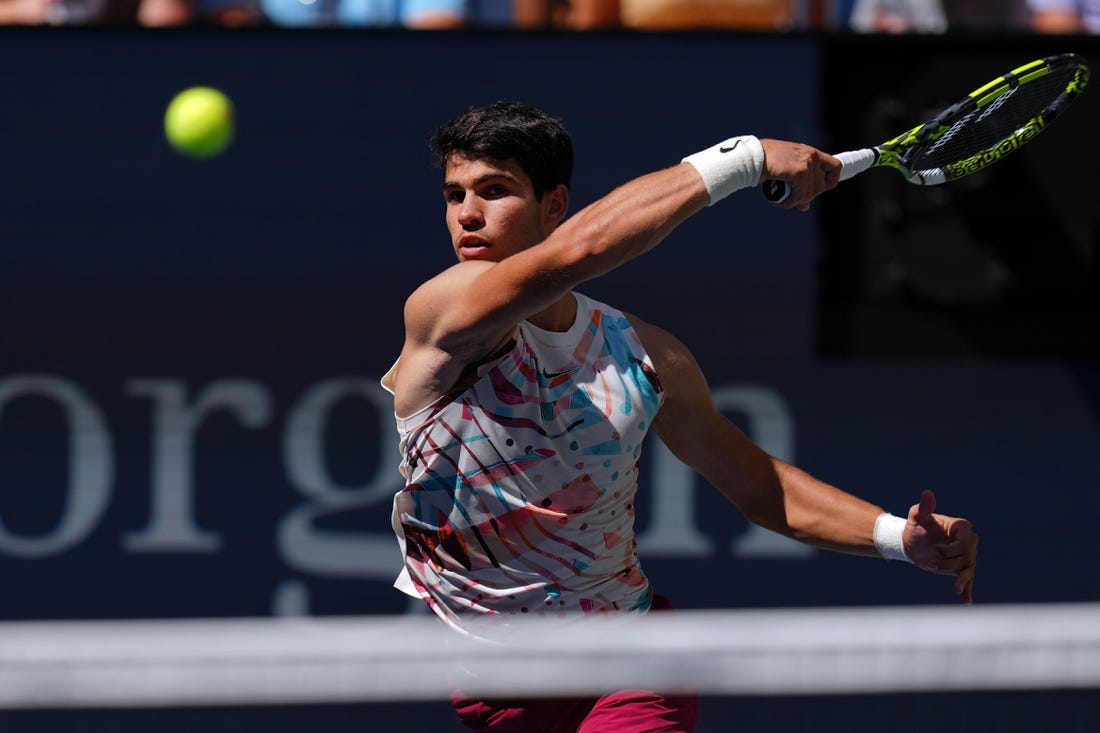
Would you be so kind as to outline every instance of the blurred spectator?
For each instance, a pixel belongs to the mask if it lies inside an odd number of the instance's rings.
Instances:
[[[0,24],[39,25],[100,25],[166,27],[196,24],[236,27],[259,23],[262,17],[254,0],[0,0]]]
[[[47,23],[51,4],[51,0],[0,0],[0,24],[21,25],[39,25]]]
[[[620,0],[622,25],[632,28],[651,30],[669,30],[706,28],[758,30],[777,30],[787,27],[792,20],[793,4],[790,0]]]
[[[165,27],[187,25],[195,19],[197,0],[141,0],[138,6],[137,16],[139,25],[154,27]]]
[[[1028,0],[1028,5],[1031,11],[1031,25],[1036,32],[1053,34],[1100,33],[1100,0]]]
[[[947,30],[947,20],[940,0],[857,0],[853,8],[849,23],[853,30],[864,33],[941,33]]]
[[[594,30],[602,28],[614,28],[620,25],[620,14],[619,0],[513,0],[512,5],[513,23],[515,27],[523,29],[556,28],[574,30]]]
[[[138,23],[139,0],[0,0],[0,23],[28,25],[84,25],[99,24],[130,25]]]
[[[790,26],[795,0],[513,0],[513,17],[515,27],[531,29],[551,27],[580,31],[619,27],[643,30],[727,29],[778,30]]]
[[[948,31],[1007,31],[1027,32],[1031,29],[1030,15],[1027,5],[1028,0],[941,0],[947,19]]]
[[[467,0],[260,0],[260,7],[266,19],[276,26],[308,28],[313,27],[381,27],[392,26],[419,29],[455,29],[465,25],[468,17]]]
[[[875,33],[942,33],[948,31],[969,31],[984,32],[1025,31],[1030,28],[1030,18],[1025,0],[855,0],[849,21],[850,27],[858,32]]]
[[[197,24],[230,28],[238,28],[250,26],[266,25],[267,21],[259,4],[259,0],[195,0],[197,5],[193,22]]]

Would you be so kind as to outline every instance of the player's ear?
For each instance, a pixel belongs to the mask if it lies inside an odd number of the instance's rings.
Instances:
[[[560,184],[552,190],[546,193],[543,199],[544,215],[547,220],[550,227],[555,227],[560,224],[565,217],[568,210],[569,200],[569,190],[564,184]]]

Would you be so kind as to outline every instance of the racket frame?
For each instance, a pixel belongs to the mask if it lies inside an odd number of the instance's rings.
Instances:
[[[1074,53],[1041,58],[1012,70],[979,88],[932,119],[876,147],[877,160],[868,167],[884,166],[895,168],[910,182],[917,185],[937,185],[972,174],[989,166],[1015,151],[1038,135],[1063,111],[1084,88],[1089,78],[1089,69],[1084,59]],[[1033,117],[1015,129],[1005,138],[961,160],[939,167],[917,170],[912,169],[908,162],[945,133],[961,118],[986,108],[1006,93],[1067,67],[1076,67],[1074,74],[1064,90]]]
[[[873,167],[890,167],[896,169],[911,183],[918,185],[937,185],[975,173],[993,164],[1031,140],[1046,128],[1084,90],[1089,78],[1089,68],[1084,58],[1072,52],[1040,58],[1020,66],[980,87],[958,102],[948,107],[933,118],[877,146],[839,153],[835,156],[843,163],[838,180],[845,181]],[[1018,127],[1006,137],[964,159],[940,167],[915,170],[908,163],[928,146],[935,143],[962,117],[986,108],[1006,93],[1058,70],[1075,67],[1073,76],[1064,90],[1035,116]],[[762,183],[763,194],[773,203],[779,203],[789,198],[790,186],[785,181],[767,180]]]

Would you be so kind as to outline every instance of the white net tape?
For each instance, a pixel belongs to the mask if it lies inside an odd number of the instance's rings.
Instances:
[[[755,695],[900,693],[926,691],[1100,688],[1100,604],[686,611],[615,621],[591,619],[549,629],[535,621],[520,624],[506,646],[468,641],[427,616],[290,619],[0,623],[0,708],[147,707],[388,702],[445,699],[457,683],[465,693],[491,696],[562,695],[640,688],[721,696]]]

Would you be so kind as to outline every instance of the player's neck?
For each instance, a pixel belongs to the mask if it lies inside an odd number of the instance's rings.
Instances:
[[[530,317],[526,320],[541,329],[554,332],[564,332],[569,330],[575,322],[577,311],[577,302],[572,293],[568,293],[549,307]]]

